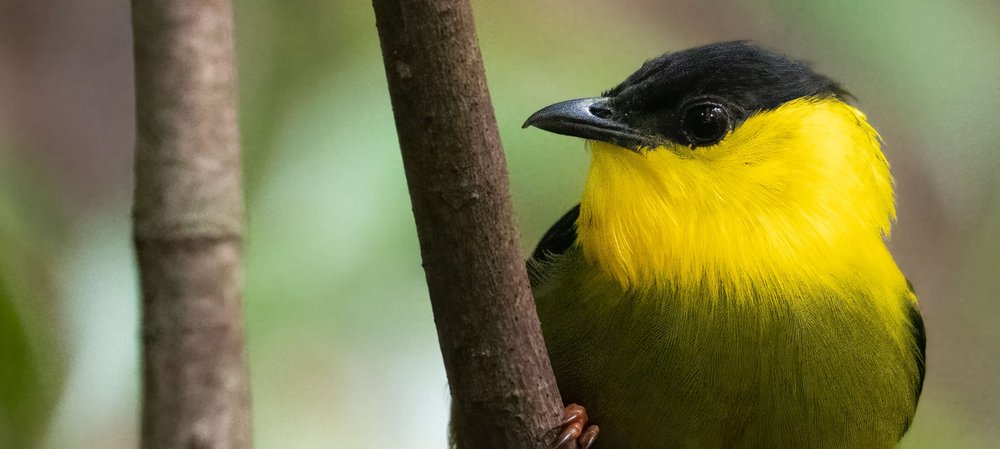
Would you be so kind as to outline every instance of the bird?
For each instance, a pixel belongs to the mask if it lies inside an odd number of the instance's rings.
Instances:
[[[925,376],[925,330],[916,295],[885,245],[896,217],[894,186],[880,136],[845,88],[806,63],[749,41],[732,41],[671,52],[647,61],[624,81],[599,96],[559,102],[533,113],[522,126],[585,139],[591,157],[581,200],[546,232],[526,264],[543,334],[560,393],[568,405],[559,446],[599,449],[886,449],[895,447],[912,422]]]

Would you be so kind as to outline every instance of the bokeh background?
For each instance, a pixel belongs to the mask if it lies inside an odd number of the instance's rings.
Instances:
[[[1000,448],[1000,183],[1000,3],[991,0],[709,1],[517,1],[476,3],[479,36],[510,171],[514,201],[525,250],[580,196],[587,158],[582,142],[518,126],[531,111],[558,100],[593,95],[617,83],[646,60],[663,52],[725,39],[751,39],[809,61],[852,91],[884,137],[898,185],[899,219],[890,246],[919,293],[929,333],[928,377],[917,416],[902,448]],[[235,3],[249,224],[246,243],[246,310],[257,448],[445,448],[448,394],[427,297],[370,5],[362,1],[243,0]],[[130,244],[131,147],[134,134],[130,18],[125,0],[0,0],[0,449],[134,448],[138,438],[138,323],[136,271]]]

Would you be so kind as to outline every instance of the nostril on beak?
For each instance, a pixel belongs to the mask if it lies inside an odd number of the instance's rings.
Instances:
[[[608,107],[606,103],[602,102],[598,103],[595,103],[589,106],[589,112],[593,115],[599,118],[604,119],[609,119],[612,115],[612,110]]]

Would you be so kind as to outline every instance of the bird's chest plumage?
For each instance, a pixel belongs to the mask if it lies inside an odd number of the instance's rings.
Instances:
[[[879,315],[886,311],[832,298],[699,298],[700,291],[663,288],[628,293],[587,264],[575,249],[564,255],[535,293],[547,345],[565,402],[577,402],[587,407],[594,423],[603,428],[595,449],[876,448],[892,448],[911,418],[915,403],[912,381],[913,355],[890,324],[903,320]]]

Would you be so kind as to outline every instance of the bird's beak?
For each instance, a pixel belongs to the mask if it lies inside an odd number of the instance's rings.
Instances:
[[[607,97],[594,97],[565,101],[548,106],[532,114],[521,127],[533,126],[554,133],[610,143],[637,151],[640,147],[647,147],[650,139],[641,135],[628,126],[617,119],[619,115],[611,106]]]

